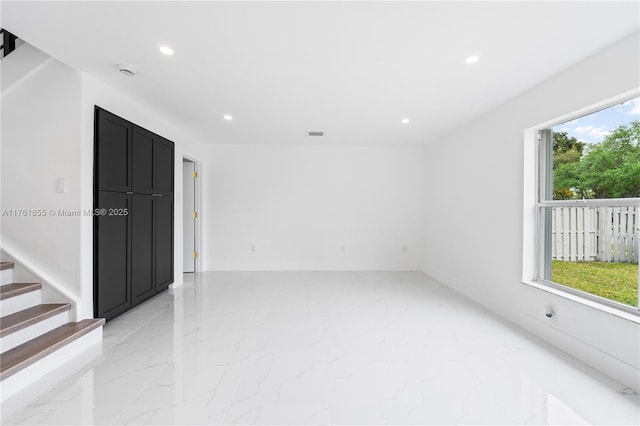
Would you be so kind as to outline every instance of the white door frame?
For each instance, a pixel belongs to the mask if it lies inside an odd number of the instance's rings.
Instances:
[[[188,156],[183,155],[183,177],[184,175],[184,163],[185,161],[193,163],[195,172],[197,177],[193,178],[194,189],[193,190],[195,211],[198,216],[194,220],[193,234],[194,240],[194,249],[198,256],[194,258],[194,273],[199,270],[200,239],[200,194],[199,175],[200,165],[198,161]],[[183,207],[183,220],[181,225],[183,229],[183,260],[184,258],[184,250],[185,252],[184,242],[185,220],[188,219],[184,217],[184,204]],[[184,194],[185,183],[183,179],[183,198],[182,196],[183,204],[185,199]],[[185,269],[183,264],[183,273]]]

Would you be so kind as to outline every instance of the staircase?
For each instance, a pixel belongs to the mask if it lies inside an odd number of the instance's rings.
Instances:
[[[72,322],[71,313],[71,303],[42,303],[42,283],[13,283],[14,262],[0,262],[1,281],[0,292],[0,387],[2,401],[59,368],[65,363],[102,340],[102,329],[105,319],[87,319],[77,322]]]
[[[1,38],[0,47],[0,58],[3,58],[8,55],[16,49],[19,38],[15,35],[7,31],[6,29],[0,28],[0,40]]]

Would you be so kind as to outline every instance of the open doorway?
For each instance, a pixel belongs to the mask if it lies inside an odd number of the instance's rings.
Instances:
[[[197,210],[197,165],[195,161],[187,158],[183,158],[183,272],[188,273],[192,273],[196,272],[197,266],[197,219],[198,215]]]

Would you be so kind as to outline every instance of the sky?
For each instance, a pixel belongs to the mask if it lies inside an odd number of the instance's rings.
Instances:
[[[569,136],[573,136],[579,140],[590,144],[602,142],[607,135],[613,130],[623,124],[627,125],[634,120],[640,120],[640,98],[635,98],[628,101],[588,115],[558,125],[552,128],[554,132],[567,132]]]

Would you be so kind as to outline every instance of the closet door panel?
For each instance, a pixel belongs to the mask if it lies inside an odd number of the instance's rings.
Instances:
[[[154,245],[155,257],[155,285],[156,291],[161,291],[168,287],[169,284],[173,282],[173,200],[168,197],[153,197],[154,201],[153,217],[154,223],[154,234],[155,238]]]
[[[158,138],[154,146],[154,193],[161,194],[167,196],[172,196],[173,192],[174,172],[174,147],[173,143],[162,138]]]
[[[97,316],[110,319],[127,310],[132,306],[132,301],[129,283],[130,271],[129,257],[130,253],[130,221],[128,216],[104,214],[96,217],[96,244],[99,248],[96,252],[95,267],[96,281],[94,310]],[[131,198],[128,194],[102,191],[99,195],[98,208],[109,210],[131,209]]]
[[[133,305],[135,305],[155,294],[155,287],[153,277],[154,268],[153,263],[153,201],[151,196],[135,194],[132,197],[130,216],[131,214],[131,280]]]
[[[133,127],[131,123],[105,111],[96,109],[96,127],[95,148],[97,157],[96,170],[98,190],[121,191],[129,191],[131,187],[131,176],[130,162],[132,133]]]
[[[154,182],[153,183],[154,173],[153,168],[154,134],[136,126],[134,127],[132,145],[132,191],[136,193],[143,193],[150,194],[153,192]]]

